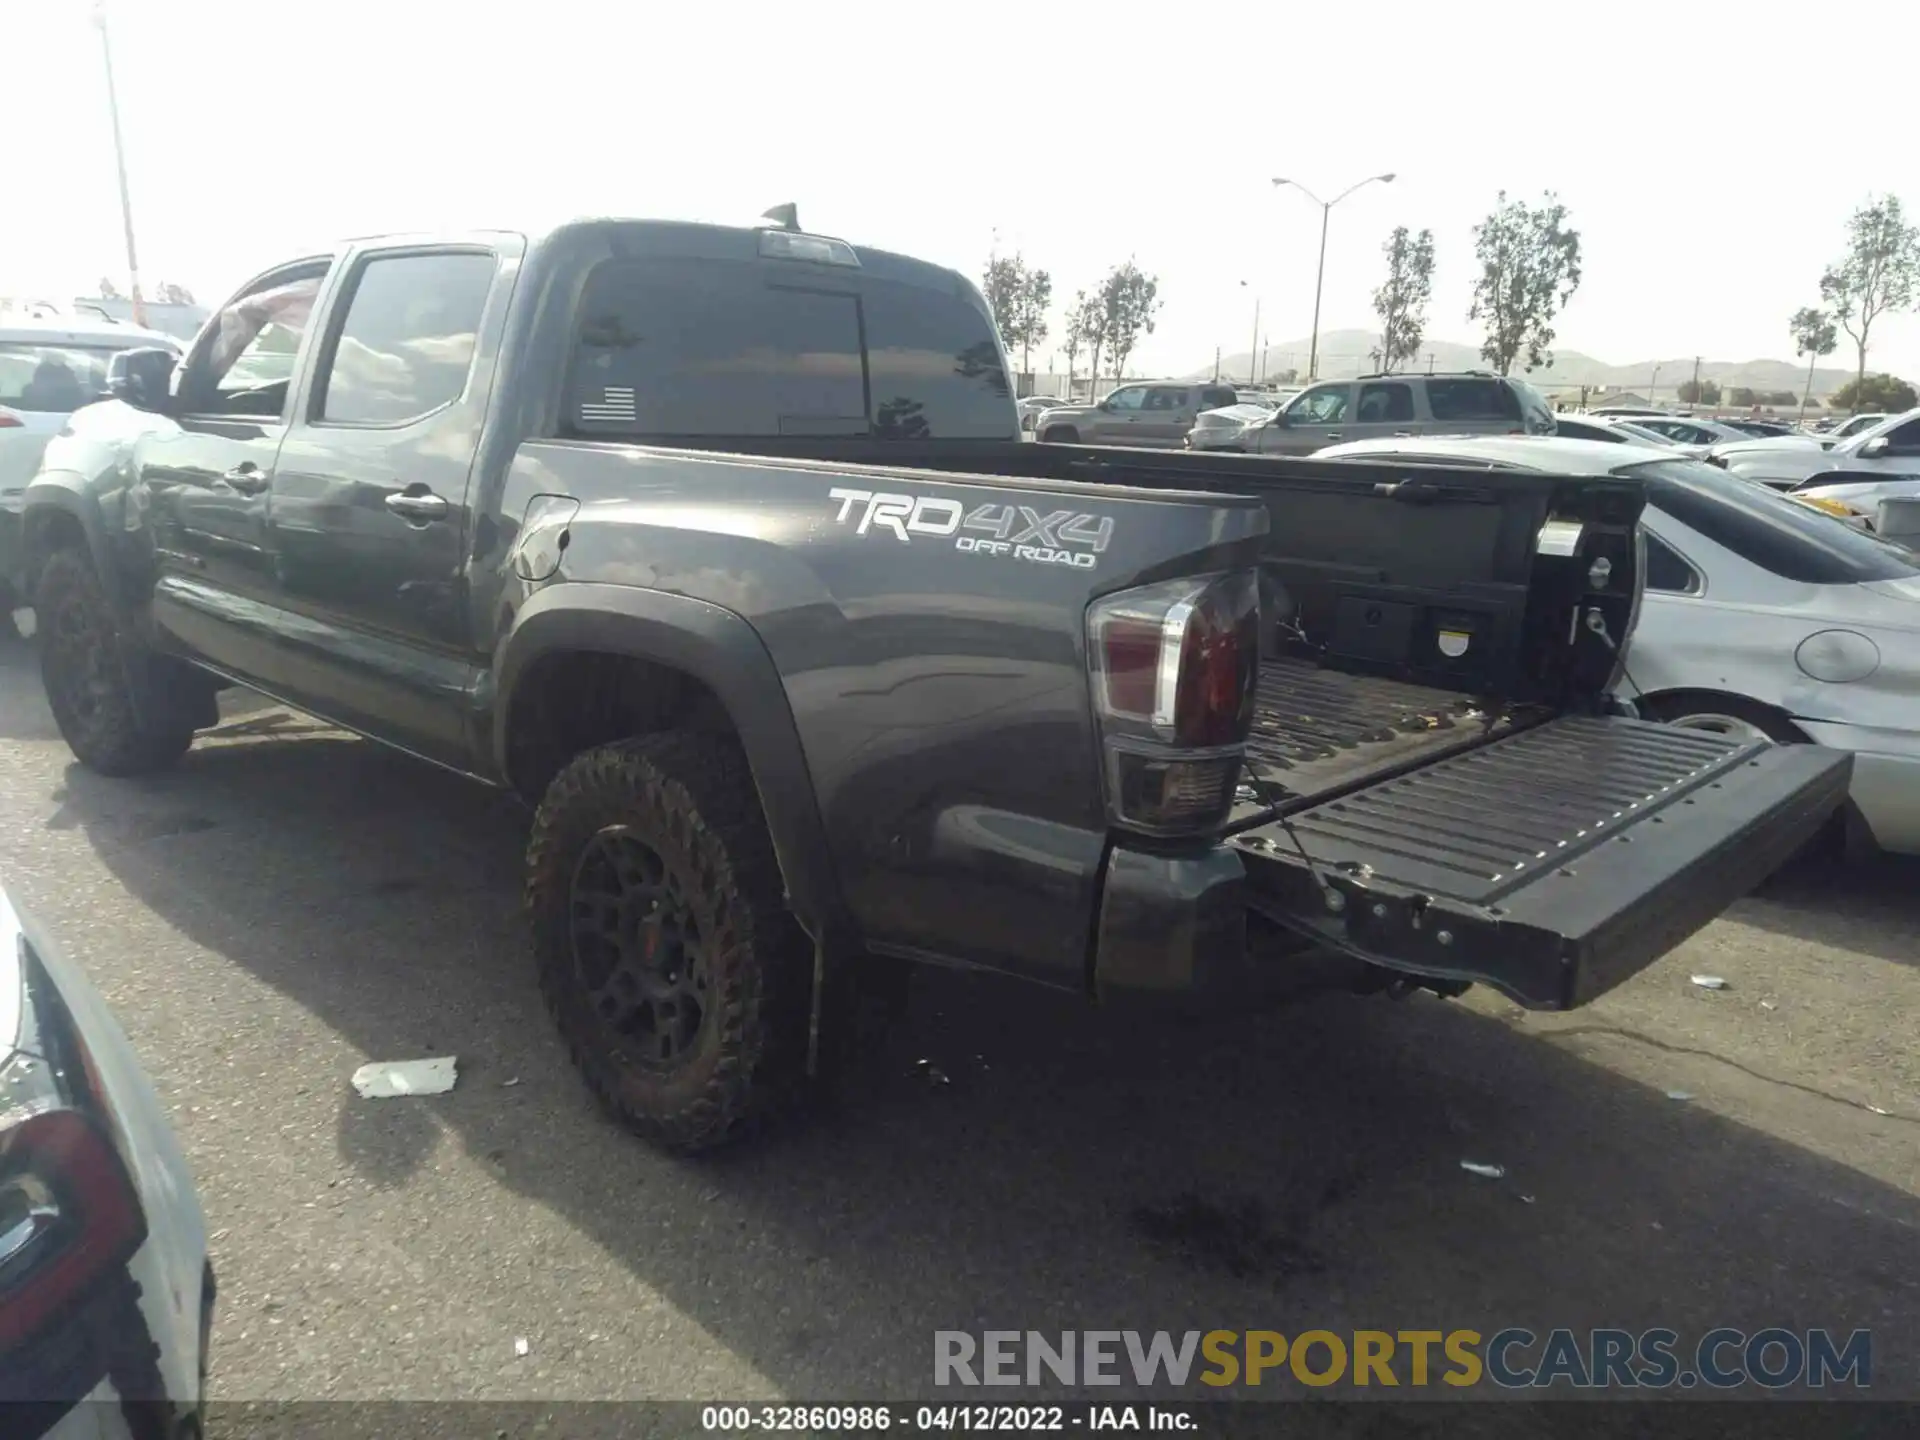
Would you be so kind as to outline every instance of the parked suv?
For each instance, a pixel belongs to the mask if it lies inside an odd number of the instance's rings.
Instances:
[[[1096,405],[1071,406],[1046,410],[1040,440],[1056,442],[1105,444],[1154,448],[1181,448],[1201,411],[1236,405],[1238,398],[1231,385],[1189,382],[1130,384],[1115,389]]]
[[[1376,374],[1312,385],[1277,412],[1227,428],[1203,420],[1190,437],[1189,448],[1272,454],[1310,454],[1328,444],[1362,439],[1435,434],[1553,433],[1555,419],[1545,398],[1525,382],[1481,372],[1430,375]]]

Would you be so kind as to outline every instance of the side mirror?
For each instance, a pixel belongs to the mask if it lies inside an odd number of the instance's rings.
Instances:
[[[1285,410],[1275,410],[1268,423],[1279,428],[1288,428],[1291,423]]]
[[[153,347],[118,352],[111,357],[108,365],[107,390],[109,395],[141,410],[159,413],[166,408],[170,397],[169,383],[177,361],[174,352],[163,348]]]
[[[1097,404],[1096,408],[1101,411],[1111,413],[1114,408],[1110,400],[1103,399]]]
[[[1860,454],[1863,458],[1876,458],[1885,454],[1888,449],[1888,437],[1880,436],[1868,441],[1861,447]]]

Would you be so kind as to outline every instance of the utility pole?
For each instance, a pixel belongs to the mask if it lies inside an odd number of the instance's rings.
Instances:
[[[100,34],[122,212],[133,318],[136,325],[145,326],[146,319],[138,265],[122,134],[113,69],[105,0],[94,0],[92,19]]]
[[[1702,399],[1700,388],[1700,377],[1701,357],[1696,355],[1693,376],[1693,399],[1691,408],[1696,409],[1700,406]]]
[[[1249,385],[1257,384],[1256,367],[1259,345],[1261,299],[1256,297],[1253,334],[1249,355]]]
[[[1216,359],[1212,378],[1214,383],[1218,383],[1220,379],[1221,357],[1221,348],[1216,345]]]

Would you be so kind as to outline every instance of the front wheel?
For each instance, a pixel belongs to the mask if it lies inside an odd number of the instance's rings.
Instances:
[[[75,550],[58,550],[47,561],[34,591],[43,683],[55,721],[74,756],[89,768],[110,776],[129,776],[163,769],[175,763],[191,745],[195,729],[192,696],[171,693],[191,682],[124,639],[98,576],[87,557]],[[148,682],[137,695],[136,684]]]
[[[1057,425],[1048,428],[1041,437],[1043,441],[1051,443],[1078,443],[1081,438],[1075,426]]]
[[[790,1106],[804,1090],[812,961],[807,939],[785,907],[783,884],[751,778],[736,743],[706,735],[670,731],[599,747],[577,757],[553,780],[538,809],[527,854],[526,900],[541,986],[551,1014],[589,1088],[617,1119],[647,1139],[677,1151],[704,1150],[737,1137]]]

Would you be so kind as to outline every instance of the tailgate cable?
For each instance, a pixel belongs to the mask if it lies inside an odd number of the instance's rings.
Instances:
[[[1292,842],[1310,875],[1320,890],[1329,909],[1337,913],[1345,907],[1345,896],[1331,885],[1320,872],[1288,818],[1282,816],[1278,822],[1283,831]]]
[[[1625,656],[1611,634],[1604,615],[1596,606],[1587,610],[1585,618],[1586,628],[1599,639],[1619,661],[1622,675],[1638,695],[1644,696],[1645,692],[1632,675],[1626,664]]]

